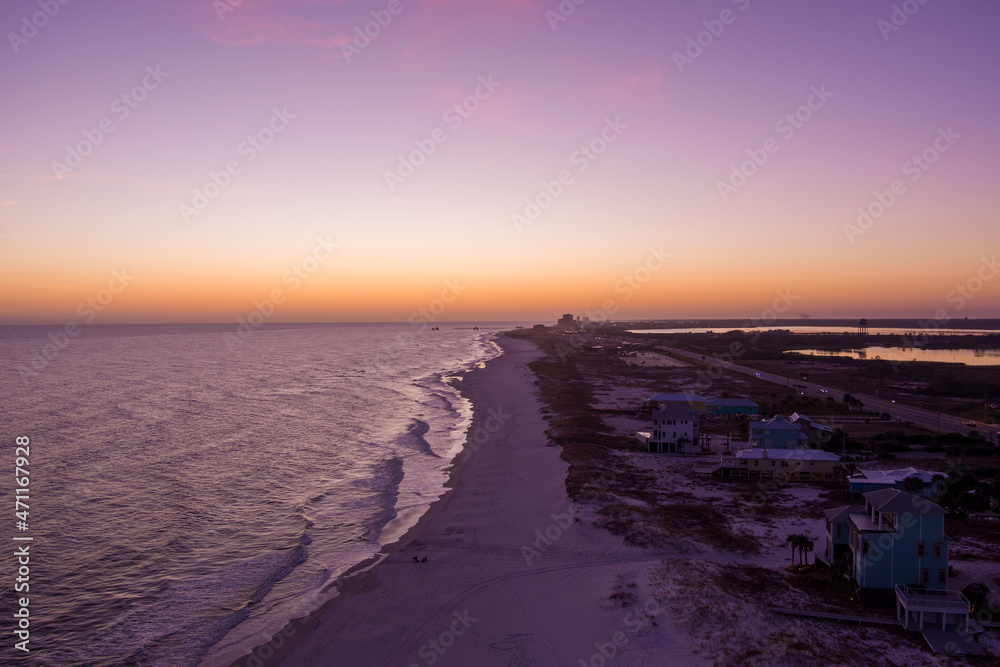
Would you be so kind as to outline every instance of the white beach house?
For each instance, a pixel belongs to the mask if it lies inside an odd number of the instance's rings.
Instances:
[[[679,454],[692,454],[701,453],[698,447],[699,431],[699,413],[686,403],[668,403],[652,411],[653,425],[648,438],[648,451]]]

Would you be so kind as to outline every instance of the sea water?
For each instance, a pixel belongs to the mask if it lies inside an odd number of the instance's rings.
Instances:
[[[448,378],[499,354],[488,333],[445,324],[436,330],[405,325],[268,325],[236,338],[234,325],[91,326],[59,345],[52,343],[60,327],[0,327],[0,428],[8,473],[2,489],[12,511],[3,523],[8,547],[15,531],[11,485],[15,436],[30,437],[30,554],[31,660],[35,665],[199,664],[263,642],[289,619],[309,613],[338,574],[375,554],[387,539],[398,537],[442,492],[452,458],[462,448],[472,409]],[[14,609],[13,559],[4,557],[0,609]],[[10,636],[0,646],[0,663],[10,664],[16,655]]]

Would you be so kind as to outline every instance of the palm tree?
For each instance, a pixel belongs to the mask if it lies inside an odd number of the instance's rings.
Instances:
[[[790,545],[792,552],[792,565],[794,565],[795,555],[796,548],[800,551],[800,562],[801,560],[801,550],[803,542],[806,538],[806,536],[799,534],[791,534],[786,537],[786,543]]]
[[[802,543],[800,547],[800,555],[802,550],[804,550],[806,555],[805,564],[808,565],[808,554],[814,550],[815,544],[814,540],[808,536],[802,536],[803,538]]]

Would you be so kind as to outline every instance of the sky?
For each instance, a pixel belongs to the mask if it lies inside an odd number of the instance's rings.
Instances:
[[[989,0],[787,2],[699,0],[6,0],[0,14],[0,323],[232,322],[252,316],[269,321],[552,321],[567,312],[601,319],[759,317],[773,310],[787,317],[1000,317],[1000,223],[1000,4]]]

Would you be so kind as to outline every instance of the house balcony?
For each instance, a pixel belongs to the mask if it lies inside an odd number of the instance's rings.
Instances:
[[[897,617],[904,621],[904,628],[909,629],[908,624],[912,614],[912,618],[919,621],[919,629],[923,630],[925,614],[939,614],[943,631],[946,627],[950,615],[954,615],[954,620],[956,624],[964,617],[967,629],[971,607],[969,600],[961,592],[955,591],[921,589],[908,586],[895,586],[897,606]],[[937,620],[938,616],[931,619]]]

